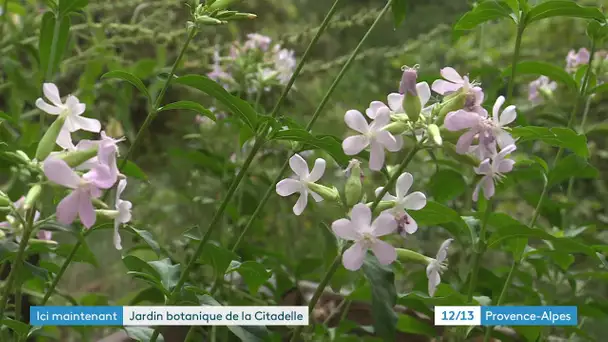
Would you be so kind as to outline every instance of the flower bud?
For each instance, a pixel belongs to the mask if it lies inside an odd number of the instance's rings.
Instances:
[[[68,152],[61,153],[57,154],[57,158],[58,158],[64,161],[71,167],[76,167],[82,164],[97,155],[98,147],[94,147],[86,150],[80,150]]]
[[[227,18],[223,18],[226,20],[232,21],[237,20],[252,19],[256,19],[257,17],[258,16],[252,13],[237,13]]]
[[[8,195],[3,192],[0,189],[0,206],[9,206],[13,203],[12,202],[8,196]]]
[[[346,205],[349,207],[353,206],[358,203],[361,199],[363,194],[361,178],[363,176],[360,165],[360,161],[354,159],[351,160],[347,169],[350,173],[345,185],[345,195]]]
[[[435,124],[431,124],[427,126],[427,131],[429,135],[433,140],[435,144],[441,146],[443,142],[440,131],[439,127]]]
[[[403,73],[401,82],[399,92],[404,95],[403,102],[403,108],[410,119],[414,122],[418,120],[422,107],[420,99],[417,93],[416,85],[417,75],[416,69],[412,68],[405,68]]]
[[[40,141],[37,148],[35,156],[37,160],[42,161],[54,150],[57,138],[59,135],[64,123],[66,118],[64,115],[60,115],[51,125],[46,132]]]
[[[220,10],[225,9],[237,2],[242,1],[240,0],[217,0],[212,3],[208,6],[208,10],[211,11]]]
[[[390,209],[394,207],[396,203],[394,202],[396,201],[380,201],[376,207],[376,208],[374,211],[374,213],[378,213],[388,209]],[[372,202],[365,204],[369,207],[373,206],[373,202]]]
[[[393,134],[401,134],[407,130],[410,126],[406,123],[402,121],[395,121],[397,122],[393,122],[383,128],[385,130]]]
[[[114,219],[119,216],[119,211],[117,210],[105,210],[97,209],[99,210],[95,210],[96,214],[103,216],[110,219]]]
[[[330,188],[322,185],[310,182],[307,185],[310,190],[315,192],[320,195],[323,199],[334,202],[339,202],[340,198],[340,196],[338,190],[334,187]]]
[[[206,15],[202,15],[200,16],[196,16],[195,20],[197,25],[221,25],[226,23],[225,21],[219,20]]]
[[[408,249],[396,248],[397,256],[398,260],[402,262],[413,261],[419,262],[427,265],[431,263],[434,259]]]
[[[439,113],[439,117],[442,123],[443,118],[450,112],[456,111],[464,108],[467,98],[467,94],[461,90],[447,96],[443,99],[442,103],[438,105]]]
[[[23,207],[26,211],[27,210],[31,209],[40,196],[42,190],[42,186],[39,184],[35,184],[28,192],[25,198]]]

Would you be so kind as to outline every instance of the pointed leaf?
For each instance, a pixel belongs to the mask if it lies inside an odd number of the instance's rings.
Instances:
[[[541,75],[547,76],[549,78],[554,81],[559,82],[567,86],[571,91],[577,91],[577,84],[571,75],[566,72],[563,68],[546,62],[530,61],[525,61],[517,64],[516,70],[518,74]],[[508,77],[511,73],[511,66],[506,69],[502,72],[503,77]]]
[[[198,103],[191,101],[179,101],[177,102],[171,103],[161,107],[157,110],[160,112],[162,111],[173,110],[190,110],[203,115],[209,118],[214,121],[216,121],[215,115],[208,109],[204,107]]]
[[[126,176],[131,177],[141,180],[146,181],[148,181],[148,178],[146,174],[142,171],[140,167],[133,162],[129,160],[127,160],[123,167],[119,170]],[[123,163],[123,159],[118,160],[118,165],[121,165]]]
[[[599,175],[599,171],[588,163],[586,160],[576,155],[570,155],[560,160],[553,170],[549,173],[548,180],[548,186],[551,187],[560,183],[572,177],[579,178],[597,178]]]
[[[525,127],[515,127],[511,129],[511,133],[521,142],[533,140],[539,140],[556,147],[560,147],[569,149],[583,158],[587,158],[589,154],[586,137],[577,133],[570,129],[557,127],[551,128],[531,126],[527,126]]]
[[[406,16],[407,4],[407,0],[394,0],[392,4],[392,10],[394,23],[394,27],[396,28],[401,25],[401,23],[405,20]]]
[[[180,264],[172,265],[170,258],[166,258],[158,261],[152,261],[147,263],[159,274],[161,283],[166,290],[170,291],[174,288],[178,281],[180,274]]]
[[[268,336],[269,332],[265,326],[230,326],[230,325],[226,327],[242,341],[247,342],[261,342],[265,340]],[[199,297],[200,304],[204,306],[223,306],[219,302],[212,297],[208,295],[203,295]]]
[[[146,87],[140,79],[136,76],[126,71],[120,70],[113,70],[101,76],[102,79],[120,79],[126,81],[135,87],[143,94],[147,97],[148,101],[151,102],[151,97]]]
[[[130,226],[127,226],[126,228],[145,241],[148,246],[159,256],[160,256],[161,252],[160,245],[155,241],[151,232],[144,230],[139,230],[134,228]]]
[[[69,16],[65,16],[58,20],[52,12],[46,12],[42,19],[39,43],[39,48],[40,70],[47,75],[50,69],[50,74],[54,74],[62,60],[63,55],[67,47],[69,35],[70,25],[71,21]]]
[[[511,7],[505,3],[501,1],[488,0],[477,4],[473,9],[462,16],[454,26],[455,35],[458,36],[465,31],[474,29],[479,25],[485,22],[498,19],[509,18],[512,13]]]
[[[206,246],[202,253],[200,258],[203,263],[210,264],[214,268],[215,276],[221,279],[233,260],[239,260],[238,255],[214,242],[209,242]]]
[[[247,261],[243,263],[236,261],[232,261],[230,266],[226,273],[230,273],[236,271],[242,276],[250,291],[252,295],[253,294],[257,293],[258,289],[270,278],[271,274],[264,266],[256,262],[252,261]]]
[[[88,5],[88,0],[59,0],[59,10],[61,15],[66,15],[70,13],[70,12],[74,12],[82,9],[86,6]]]
[[[376,334],[386,341],[395,341],[396,335],[396,327],[398,320],[397,316],[393,308],[396,304],[397,297],[395,286],[395,276],[391,268],[380,264],[376,258],[368,254],[364,260],[363,271],[367,279],[372,291],[372,316],[374,320],[374,329]]]
[[[554,0],[541,3],[533,7],[527,15],[527,24],[546,18],[559,16],[566,17],[573,17],[589,19],[594,19],[602,21],[605,20],[604,16],[600,10],[596,7],[582,6],[573,1]]]

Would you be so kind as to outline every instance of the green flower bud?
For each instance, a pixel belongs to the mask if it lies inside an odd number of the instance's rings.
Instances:
[[[388,209],[390,209],[394,207],[396,203],[394,202],[396,201],[380,201],[376,207],[374,213],[378,213]],[[367,203],[366,205],[371,208],[371,207],[373,204],[373,202],[369,202],[371,203]]]
[[[406,123],[402,121],[395,121],[384,127],[384,131],[385,130],[393,134],[401,134],[411,127]]]
[[[64,161],[71,167],[76,167],[82,164],[97,155],[98,147],[94,147],[86,150],[80,150],[60,153],[55,156]]]
[[[23,207],[26,211],[32,208],[40,196],[42,190],[42,186],[39,184],[35,184],[28,192],[25,198]]]
[[[239,2],[242,0],[217,0],[212,3],[208,6],[208,10],[211,11],[220,10],[225,9],[237,2]]]
[[[402,262],[413,261],[422,263],[427,265],[431,263],[434,259],[408,249],[396,248],[397,256],[398,260]]]
[[[322,185],[310,182],[307,185],[310,190],[315,192],[320,195],[323,199],[334,202],[339,202],[340,198],[340,196],[338,190],[334,187],[330,188]]]
[[[95,210],[96,214],[103,216],[110,219],[114,219],[119,216],[119,211],[115,210],[104,210],[98,209],[100,210]]]
[[[195,17],[196,24],[201,25],[221,25],[226,23],[225,21],[219,20],[206,15],[201,15]]]
[[[431,124],[427,126],[427,131],[429,135],[433,140],[435,144],[441,146],[443,142],[440,131],[439,127],[435,124]]]
[[[403,108],[407,114],[410,119],[414,122],[418,121],[422,107],[420,99],[417,93],[416,85],[417,77],[417,73],[415,68],[408,68],[406,67],[403,73],[399,91],[404,95],[403,102]]]
[[[51,125],[42,138],[39,143],[36,152],[35,156],[37,160],[42,161],[54,150],[57,138],[62,128],[66,118],[64,115],[60,115]]]
[[[99,199],[94,199],[96,198],[92,199],[93,204],[97,207],[107,209],[108,207],[108,205]]]
[[[5,238],[6,237],[5,233],[1,230],[0,231],[0,240]]]
[[[439,104],[439,114],[440,122],[442,122],[445,117],[449,112],[456,111],[463,108],[466,102],[467,98],[467,94],[460,90],[460,91],[445,97],[441,104]]]
[[[257,15],[250,13],[237,13],[227,18],[223,18],[226,20],[232,21],[236,20],[255,19],[257,18]]]
[[[1,191],[0,192],[0,206],[9,206],[13,203],[12,202],[8,196],[8,195]]]
[[[345,195],[346,205],[349,207],[353,206],[358,203],[361,199],[363,195],[361,178],[363,176],[360,165],[360,161],[354,159],[350,161],[347,171],[350,170],[350,175],[347,180],[345,186]]]

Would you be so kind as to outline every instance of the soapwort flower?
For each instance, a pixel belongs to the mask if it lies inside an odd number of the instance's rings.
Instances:
[[[528,100],[535,104],[542,103],[542,94],[550,94],[557,89],[557,83],[551,80],[546,76],[542,75],[537,79],[529,83],[528,90]]]
[[[84,112],[86,108],[85,104],[79,102],[78,98],[69,94],[64,104],[61,99],[59,91],[56,85],[52,83],[43,83],[43,91],[44,95],[51,103],[49,104],[41,98],[36,99],[35,105],[41,110],[51,115],[65,116],[65,121],[57,139],[56,142],[62,148],[67,149],[73,145],[71,138],[71,133],[81,130],[98,133],[101,129],[101,125],[98,120],[81,116]]]
[[[408,194],[409,191],[413,183],[413,176],[409,173],[405,172],[398,177],[396,184],[396,197],[387,192],[382,199],[382,201],[395,201],[395,207],[386,210],[383,212],[392,214],[398,225],[398,230],[401,235],[405,237],[406,233],[412,234],[416,232],[418,228],[416,221],[408,214],[406,210],[421,210],[426,204],[426,197],[423,193],[418,191]],[[378,187],[375,191],[377,197],[383,189],[383,187]]]
[[[92,169],[83,175],[79,175],[69,167],[65,161],[53,157],[49,157],[44,161],[43,165],[44,175],[52,182],[74,190],[70,194],[61,200],[57,207],[56,213],[57,219],[60,223],[67,224],[71,224],[78,216],[85,227],[89,228],[95,223],[96,217],[95,211],[91,199],[100,197],[102,193],[101,189],[107,189],[113,186],[116,179],[112,179],[111,171],[109,167],[102,164],[98,164]]]
[[[131,220],[132,215],[131,214],[132,203],[129,201],[123,200],[120,198],[127,185],[127,179],[121,179],[117,187],[115,202],[116,214],[114,221],[114,235],[113,239],[114,245],[117,250],[122,250],[121,242],[121,238],[119,232],[120,225],[127,223]]]
[[[462,88],[464,92],[467,92],[474,87],[474,84],[470,82],[468,76],[461,76],[456,70],[451,67],[446,67],[440,70],[440,74],[445,80],[441,79],[435,80],[431,86],[432,90],[439,94],[443,95],[447,95],[454,92],[458,91]]]
[[[454,239],[451,238],[444,241],[441,245],[437,253],[436,258],[430,261],[426,269],[426,272],[428,280],[428,288],[429,296],[433,297],[436,290],[441,281],[440,277],[443,272],[447,267],[444,263],[447,258],[447,250]]]
[[[474,168],[476,173],[483,176],[476,186],[472,197],[474,201],[478,200],[479,192],[483,187],[484,198],[489,199],[495,194],[495,182],[504,179],[504,173],[511,172],[516,161],[506,158],[509,154],[516,150],[516,146],[512,144],[504,148],[492,158],[488,158],[481,162],[479,167]]]
[[[403,140],[401,136],[393,136],[390,132],[383,130],[390,122],[390,115],[387,109],[380,109],[377,115],[370,125],[362,114],[356,110],[350,110],[346,112],[344,120],[348,127],[362,134],[360,135],[350,136],[343,141],[342,146],[346,155],[355,155],[359,153],[370,145],[370,169],[377,171],[381,169],[384,164],[385,158],[385,153],[384,149],[394,152],[399,151],[403,145]]]
[[[566,66],[566,70],[569,72],[574,72],[581,65],[588,64],[590,59],[590,52],[585,48],[580,48],[577,52],[573,49],[569,51],[566,60],[567,65]]]
[[[351,220],[344,218],[337,220],[332,223],[332,230],[335,235],[343,239],[356,242],[344,252],[342,259],[345,268],[353,271],[357,270],[362,266],[364,258],[368,249],[371,249],[378,260],[382,265],[387,265],[396,260],[397,256],[395,248],[390,244],[379,239],[379,237],[393,233],[397,227],[396,222],[391,214],[381,213],[372,223],[372,213],[370,208],[363,203],[359,203],[352,208],[350,216]]]
[[[276,184],[276,192],[281,196],[285,197],[293,194],[297,192],[300,196],[293,208],[294,215],[300,215],[306,207],[308,202],[308,195],[310,194],[317,203],[324,199],[319,194],[309,189],[309,184],[318,181],[324,174],[326,165],[326,161],[321,158],[316,159],[314,166],[310,173],[307,162],[298,154],[294,154],[289,161],[290,166],[298,178],[297,179],[291,178],[282,180]]]

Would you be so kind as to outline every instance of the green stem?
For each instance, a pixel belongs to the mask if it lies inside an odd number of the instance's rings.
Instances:
[[[82,244],[82,240],[85,237],[80,237],[70,252],[70,253],[64,261],[60,269],[54,278],[52,283],[49,288],[46,292],[42,301],[40,305],[43,306],[47,303],[57,286],[60,280],[70,264],[78,250],[78,249]]]
[[[167,298],[166,304],[172,304],[176,294],[180,293],[182,287],[185,283],[190,271],[201,254],[205,245],[211,237],[211,233],[214,231],[226,208],[257,153],[265,141],[270,124],[266,123],[262,129],[244,164],[229,188],[227,193],[218,210],[214,215],[205,234],[201,240],[192,258],[186,266],[179,279],[169,298]],[[326,29],[329,23],[337,10],[338,4],[341,0],[336,0],[327,14],[319,29],[309,44],[288,83],[285,87],[272,111],[270,116],[274,118],[276,117],[282,105],[293,85],[297,77],[310,56],[312,49]],[[157,327],[151,337],[150,342],[156,342],[160,332]]]
[[[55,14],[55,22],[51,44],[51,49],[46,72],[45,77],[46,82],[51,82],[53,77],[53,66],[55,62],[55,57],[60,31],[62,18],[57,14]],[[46,114],[41,112],[40,119],[40,129],[44,129],[45,120]]]
[[[475,253],[473,257],[472,268],[467,297],[467,303],[471,302],[476,286],[480,264],[481,259],[486,249],[486,235],[487,225],[490,215],[492,211],[492,201],[489,201],[487,204],[479,234],[478,240],[475,245]]]
[[[119,167],[122,170],[135,149],[141,141],[144,133],[158,114],[158,110],[164,98],[164,96],[175,74],[175,72],[181,61],[192,39],[193,39],[197,32],[195,28],[190,28],[186,39],[177,58],[176,59],[166,80],[163,87],[159,93],[153,106],[150,110],[144,122],[136,135],[135,139],[126,154]]]
[[[575,118],[581,103],[586,95],[591,67],[589,67],[585,72],[579,92],[575,101],[574,107],[571,113],[568,121],[567,128],[571,128],[573,126]],[[514,272],[521,260],[514,259],[502,290],[498,300],[495,306],[500,306],[506,297],[506,294],[511,283]],[[532,230],[540,215],[540,211],[543,203],[548,191],[548,184],[546,181],[536,207],[532,218],[528,226]],[[559,161],[564,151],[563,147],[560,147],[557,153],[552,166],[555,167]],[[596,43],[593,39],[591,47],[589,65],[592,64],[596,48]],[[488,342],[492,331],[493,327],[487,327],[483,342]]]
[[[24,226],[23,233],[15,258],[15,259],[8,276],[5,284],[4,291],[0,300],[0,327],[3,326],[2,322],[4,318],[4,315],[10,294],[20,268],[24,261],[25,253],[33,228],[33,221],[35,213],[35,208],[31,208],[27,214],[27,225]]]
[[[517,28],[517,32],[515,44],[514,51],[512,58],[512,64],[511,73],[508,85],[507,96],[507,100],[510,100],[513,94],[517,69],[517,63],[520,55],[521,43],[523,34],[525,27],[523,23],[524,17],[522,16],[518,24]]]

